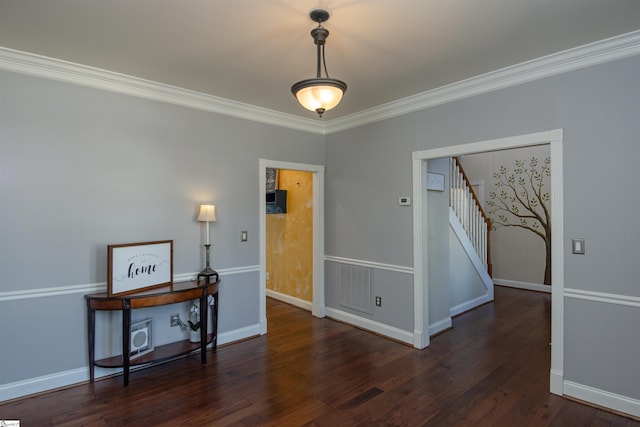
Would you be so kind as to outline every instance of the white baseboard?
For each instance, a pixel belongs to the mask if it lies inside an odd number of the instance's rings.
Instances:
[[[486,294],[465,302],[457,305],[451,308],[450,309],[450,316],[453,317],[465,312],[473,309],[493,300],[491,294],[487,293]]]
[[[6,384],[0,385],[0,402],[17,398],[45,391],[67,386],[73,384],[83,382],[89,380],[88,367],[84,367],[28,379]]]
[[[266,288],[266,296],[286,303],[297,307],[307,311],[312,311],[312,303],[308,301],[275,291]]]
[[[401,342],[413,345],[414,338],[412,333],[368,319],[358,316],[339,310],[328,307],[326,309],[326,316],[333,319],[352,325]]]
[[[406,343],[415,347],[415,338],[413,333],[384,324],[333,308],[327,307],[326,312],[327,317],[352,325],[401,342]],[[448,329],[452,327],[452,319],[449,317],[429,325],[429,335],[431,336]]]
[[[33,394],[44,392],[89,381],[89,366],[60,372],[0,385],[0,402],[15,399]],[[256,324],[250,326],[219,334],[218,337],[218,345],[230,343],[255,336],[260,335],[260,325]],[[96,367],[95,372],[96,379],[122,373],[122,368],[110,369]]]
[[[260,334],[260,324],[255,324],[249,326],[238,329],[231,331],[218,334],[218,345],[221,345],[231,343],[252,337],[259,336]]]
[[[550,392],[559,396],[561,396],[564,394],[563,389],[563,373],[564,372],[552,369],[550,371]]]
[[[564,383],[564,391],[565,395],[590,403],[607,408],[636,417],[640,417],[640,400],[624,396],[565,380]]]
[[[504,279],[494,278],[493,281],[495,285],[515,288],[536,291],[542,292],[551,293],[551,286],[549,285],[539,284],[526,282],[516,281]]]
[[[437,334],[446,330],[452,328],[452,321],[451,317],[448,317],[436,322],[429,325],[429,332],[430,336]]]

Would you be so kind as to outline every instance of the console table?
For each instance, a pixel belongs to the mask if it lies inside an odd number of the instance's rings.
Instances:
[[[94,383],[95,375],[95,366],[110,368],[122,367],[124,372],[124,386],[128,385],[130,367],[155,363],[190,354],[195,350],[200,350],[202,363],[206,365],[206,346],[212,342],[214,352],[217,346],[218,306],[218,287],[219,281],[216,276],[215,282],[210,282],[208,277],[206,281],[174,283],[172,285],[141,292],[118,296],[109,297],[106,292],[86,295],[88,322],[88,344],[90,375],[90,381]],[[192,343],[186,340],[156,347],[150,352],[137,357],[132,361],[130,358],[131,320],[131,309],[151,307],[199,299],[200,315],[200,325],[201,339],[200,343]],[[99,360],[95,360],[95,316],[96,310],[122,310],[122,355]],[[208,308],[208,299],[211,295],[215,300],[212,312],[212,320],[213,330],[210,335],[207,330]]]

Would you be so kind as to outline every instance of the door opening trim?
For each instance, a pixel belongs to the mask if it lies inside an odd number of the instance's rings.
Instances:
[[[550,144],[551,170],[551,217],[553,231],[552,236],[552,312],[550,390],[554,394],[563,395],[564,308],[564,258],[563,243],[564,239],[563,178],[563,132],[561,128],[549,131],[433,149],[413,152],[412,168],[413,184],[414,288],[414,348],[424,348],[429,346],[429,286],[427,265],[424,261],[428,255],[426,234],[428,221],[426,207],[427,199],[422,189],[427,170],[427,160],[460,155],[546,144]]]
[[[324,283],[324,165],[318,165],[286,162],[264,159],[259,159],[259,240],[259,278],[260,334],[267,334],[266,305],[266,208],[265,204],[266,182],[266,169],[270,168],[301,171],[312,173],[313,193],[312,197],[313,205],[313,257],[312,266],[313,270],[312,315],[318,317],[325,317],[326,313]]]

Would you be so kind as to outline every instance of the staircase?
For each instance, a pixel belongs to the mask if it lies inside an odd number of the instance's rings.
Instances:
[[[479,200],[473,191],[469,180],[457,157],[452,157],[450,163],[450,207],[467,237],[470,244],[477,256],[486,273],[492,277],[492,270],[490,246],[490,240],[491,222],[485,213]]]

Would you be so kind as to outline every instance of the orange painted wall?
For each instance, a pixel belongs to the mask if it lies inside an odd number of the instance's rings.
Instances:
[[[287,214],[266,214],[266,270],[268,274],[267,289],[308,301],[312,302],[312,240],[313,234],[312,211],[312,173],[299,171],[279,170],[278,175],[278,189],[287,191]]]

